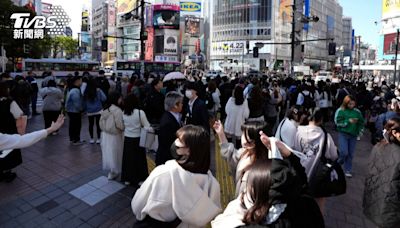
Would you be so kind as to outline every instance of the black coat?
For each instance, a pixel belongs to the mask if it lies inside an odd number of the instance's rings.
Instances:
[[[210,133],[209,117],[207,108],[204,102],[199,98],[197,98],[194,103],[192,108],[192,112],[190,112],[190,108],[188,102],[186,105],[186,110],[185,108],[186,117],[185,115],[186,120],[186,124],[190,124],[204,127]]]
[[[151,91],[145,100],[146,100],[144,106],[144,110],[148,119],[151,124],[159,124],[162,116],[164,112],[164,99],[165,99],[164,95],[152,88]]]
[[[368,165],[368,174],[365,180],[365,184],[363,200],[363,205],[364,213],[376,226],[388,228],[400,227],[400,146],[393,143],[384,145],[380,144],[377,145],[373,148]]]
[[[158,134],[159,146],[157,151],[156,160],[156,165],[160,165],[165,163],[167,161],[172,159],[171,153],[170,152],[170,148],[173,142],[175,141],[176,137],[176,131],[181,127],[174,116],[169,112],[164,112],[163,116],[161,117],[160,124],[160,128]]]

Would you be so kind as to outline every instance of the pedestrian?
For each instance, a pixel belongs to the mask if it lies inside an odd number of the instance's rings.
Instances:
[[[104,73],[105,74],[104,70],[99,70],[98,77],[96,77],[97,87],[101,89],[106,96],[108,97],[108,93],[110,88],[110,86],[109,82],[106,77],[105,79]]]
[[[56,77],[54,76],[52,71],[45,71],[44,73],[43,71],[43,76],[44,78],[41,85],[42,85],[42,89],[43,87],[47,87],[47,85],[48,81],[53,80],[57,82],[56,79]]]
[[[18,134],[22,135],[26,133],[25,132],[27,117],[20,108],[17,103],[10,98],[9,90],[7,82],[0,82],[0,133],[5,134]],[[17,175],[12,170],[22,163],[21,149],[14,149],[5,157],[0,159],[0,174],[6,182],[10,182],[15,179]]]
[[[340,154],[339,159],[339,163],[344,165],[344,169],[346,177],[352,177],[352,160],[354,155],[357,139],[363,129],[364,125],[364,119],[360,111],[355,108],[356,102],[353,96],[347,95],[344,99],[342,105],[338,110],[335,115],[335,122],[339,135],[339,150]]]
[[[123,144],[123,133],[125,129],[123,119],[123,113],[120,107],[123,101],[121,96],[118,92],[110,93],[101,115],[100,122],[100,127],[102,131],[101,136],[101,146],[103,162],[103,170],[109,171],[108,176],[109,180],[117,178],[121,173],[122,166]]]
[[[80,137],[81,128],[82,122],[83,100],[81,92],[80,87],[82,83],[82,78],[78,76],[74,76],[71,80],[71,85],[67,95],[66,102],[66,110],[68,114],[69,120],[69,134],[70,142],[74,145],[80,145],[84,143],[84,142]]]
[[[312,87],[311,83],[307,82],[306,85],[303,85],[298,94],[297,98],[296,105],[301,106],[305,109],[310,113],[312,113],[313,109],[316,107],[315,96],[315,95],[312,90],[313,90]]]
[[[186,106],[185,113],[186,111],[186,124],[190,124],[198,126],[202,126],[205,130],[209,132],[210,130],[209,117],[207,109],[205,104],[204,101],[199,98],[198,94],[202,89],[199,88],[198,84],[191,82],[189,82],[186,86],[185,95],[189,100]]]
[[[163,115],[164,111],[164,99],[165,99],[164,95],[160,92],[163,87],[163,83],[161,79],[160,78],[156,78],[151,81],[150,86],[151,86],[150,91],[145,100],[144,105],[144,110],[148,118],[150,123],[154,125],[160,123],[161,116]]]
[[[127,76],[123,76],[121,80],[121,93],[124,99],[128,94],[128,92],[129,80]]]
[[[303,193],[302,184],[306,184],[306,180],[293,174],[304,172],[299,164],[299,160],[287,150],[287,154],[281,152],[285,160],[274,159],[257,161],[249,168],[246,184],[246,191],[242,193],[234,200],[229,203],[223,214],[217,216],[211,223],[213,228],[237,227],[268,227],[272,228],[291,227],[306,227],[321,228],[325,227],[322,215],[315,201],[309,196]],[[284,176],[291,176],[291,178],[281,178]],[[298,171],[295,167],[299,167]]]
[[[112,76],[108,78],[108,82],[110,87],[109,88],[108,93],[115,92],[116,92],[116,88],[115,75],[112,75]]]
[[[217,116],[217,112],[219,111],[220,107],[220,102],[221,104],[220,98],[221,94],[219,90],[215,81],[216,80],[210,80],[207,87],[206,92],[206,105],[210,118],[215,119]]]
[[[171,152],[175,159],[168,161],[163,165],[157,166],[143,184],[136,192],[131,202],[132,210],[138,222],[133,227],[204,227],[221,211],[220,204],[220,187],[218,182],[213,176],[210,170],[210,137],[208,132],[203,128],[198,126],[188,125],[176,131],[177,138],[171,146]]]
[[[315,173],[315,169],[320,160],[324,143],[326,143],[325,157],[331,161],[336,161],[338,157],[337,148],[330,134],[327,135],[327,142],[325,142],[325,134],[322,128],[323,122],[323,113],[321,110],[317,110],[309,117],[309,124],[306,126],[299,126],[297,130],[295,142],[293,149],[302,152],[308,157],[301,162],[304,167],[309,182],[313,175],[319,175]],[[315,198],[323,214],[324,211],[325,198]]]
[[[102,104],[107,100],[106,96],[103,91],[99,88],[97,86],[95,79],[90,79],[87,84],[83,98],[84,109],[88,117],[89,123],[90,144],[94,144],[96,141],[96,144],[100,144],[101,140],[101,131],[99,123],[102,109],[103,105]],[[97,136],[97,141],[94,140],[94,127],[96,124]]]
[[[220,148],[221,155],[232,165],[232,170],[236,170],[235,178],[236,186],[235,197],[236,197],[245,190],[247,177],[247,170],[258,160],[268,160],[268,149],[264,145],[260,138],[260,131],[270,130],[271,128],[263,122],[253,121],[244,123],[241,128],[242,128],[241,143],[241,148],[237,150],[231,142],[229,144],[224,132],[224,128],[220,121],[216,121],[213,127],[215,131],[218,136],[220,143]],[[279,143],[279,148],[284,144]],[[268,135],[271,135],[271,132],[267,132]]]
[[[32,71],[28,71],[28,74],[26,78],[27,82],[30,84],[32,91],[31,97],[31,101],[32,115],[39,115],[39,113],[37,111],[37,102],[38,94],[39,90],[37,82],[35,78],[35,76]]]
[[[43,100],[43,105],[42,110],[45,126],[45,128],[49,128],[51,126],[52,122],[56,121],[61,112],[62,104],[62,102],[64,98],[63,92],[58,88],[57,87],[55,80],[51,80],[47,82],[47,87],[41,88],[39,93]],[[58,132],[52,132],[55,136]]]
[[[21,76],[16,76],[15,79],[16,83],[14,87],[10,90],[10,94],[11,96],[16,102],[28,118],[32,118],[31,117],[32,114],[29,105],[30,107],[32,93],[32,89],[29,83]]]
[[[138,98],[133,94],[129,94],[124,101],[124,109],[123,122],[125,127],[124,132],[124,142],[122,162],[122,166],[121,181],[128,185],[139,186],[148,176],[148,171],[146,153],[145,149],[139,146],[141,133],[141,128],[149,128],[150,126],[145,113],[143,110],[140,110]]]
[[[306,121],[305,121],[308,117],[308,112],[305,111],[302,107],[298,106],[292,106],[287,115],[280,123],[277,128],[277,130],[275,134],[275,137],[282,141],[282,142],[286,144],[291,148],[295,147],[294,146],[296,137],[297,129],[299,125],[304,125]]]
[[[375,125],[376,132],[374,136],[375,136],[375,141],[376,143],[383,139],[383,137],[382,133],[384,129],[384,126],[388,121],[389,120],[396,117],[400,118],[400,102],[398,99],[394,98],[390,101],[390,103],[387,107],[387,112],[385,112],[379,115],[376,120]]]
[[[316,105],[323,114],[323,118],[324,123],[329,122],[330,118],[329,111],[330,113],[330,108],[332,108],[332,96],[325,82],[323,81],[318,81],[318,88],[316,91]]]
[[[160,127],[158,132],[158,136],[159,144],[156,155],[156,159],[155,162],[157,166],[163,164],[169,160],[173,159],[169,149],[176,138],[175,134],[181,126],[182,116],[181,114],[183,106],[183,96],[179,93],[174,91],[170,91],[166,96],[164,102],[164,107],[165,111],[160,121]]]
[[[269,90],[264,90],[263,93],[266,99],[265,98],[264,107],[264,118],[268,125],[272,127],[272,133],[276,132],[275,127],[277,124],[279,112],[278,114],[278,106],[282,101],[282,97],[277,87],[273,87],[273,89]]]
[[[254,86],[250,93],[250,95],[248,99],[247,98],[249,109],[249,116],[248,121],[265,121],[264,114],[264,110],[265,98],[263,95],[261,88],[257,85],[258,86]]]
[[[399,180],[400,172],[399,168],[400,160],[400,118],[395,118],[388,120],[385,126],[385,130],[383,134],[385,139],[373,147],[367,167],[367,175],[365,179],[365,183],[363,199],[363,209],[364,215],[378,227],[400,227],[400,218],[399,214],[400,202],[399,194],[400,190]]]
[[[235,142],[235,147],[238,148],[240,147],[240,138],[242,134],[241,126],[244,124],[250,113],[247,100],[244,97],[243,92],[243,88],[240,86],[236,86],[234,90],[233,95],[228,101],[225,108],[225,111],[227,115],[224,125],[225,127],[225,132],[231,142]]]

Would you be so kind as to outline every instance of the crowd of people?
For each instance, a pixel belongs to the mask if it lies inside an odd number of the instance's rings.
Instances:
[[[369,128],[371,135],[370,141],[374,145],[367,175],[363,206],[366,216],[377,225],[383,227],[395,227],[400,225],[398,192],[400,133],[400,91],[393,85],[380,84],[373,87],[368,83],[359,82],[355,84],[345,81],[336,84],[329,81],[295,80],[291,78],[257,77],[225,77],[203,78],[195,77],[190,80],[172,80],[163,82],[161,78],[148,75],[143,79],[138,76],[117,78],[104,76],[104,70],[95,77],[85,74],[69,75],[67,80],[58,80],[50,72],[39,87],[31,73],[24,77],[12,78],[3,73],[0,85],[0,132],[6,134],[24,134],[28,115],[36,113],[34,90],[43,100],[42,112],[46,129],[56,122],[62,112],[68,116],[70,145],[79,146],[86,142],[81,138],[82,116],[86,114],[89,124],[89,144],[100,144],[104,168],[108,173],[108,178],[139,188],[132,199],[132,210],[137,219],[136,227],[202,227],[211,222],[212,227],[239,227],[253,225],[269,227],[324,227],[324,198],[345,193],[334,189],[325,189],[323,193],[314,183],[322,175],[319,167],[321,162],[326,165],[338,164],[338,169],[329,169],[329,182],[345,188],[346,180],[341,178],[340,169],[347,178],[353,177],[352,164],[358,141]],[[236,185],[235,197],[223,212],[220,203],[220,185],[210,171],[211,157],[211,143],[215,138],[219,143],[221,156],[227,160],[234,174]],[[154,151],[156,167],[149,175],[147,166],[146,149],[140,145],[142,129],[154,129],[159,145]],[[1,169],[1,180],[12,181],[16,174],[10,171],[23,161],[18,147],[6,157],[0,159]],[[327,131],[326,127],[333,127],[338,133],[338,146]],[[30,96],[20,97],[20,90],[30,92]],[[52,135],[57,135],[57,130],[51,130]],[[391,202],[380,200],[389,197]]]

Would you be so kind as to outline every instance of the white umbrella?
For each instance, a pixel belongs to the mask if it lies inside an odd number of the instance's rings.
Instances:
[[[165,76],[163,80],[164,82],[167,81],[177,79],[186,79],[185,75],[180,72],[171,72],[169,73]]]

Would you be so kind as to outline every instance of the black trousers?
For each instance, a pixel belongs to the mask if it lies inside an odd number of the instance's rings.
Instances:
[[[81,113],[74,113],[68,112],[69,120],[69,133],[70,141],[75,142],[76,142],[80,141],[80,137],[81,125],[82,124],[81,119]]]
[[[43,115],[45,124],[45,127],[46,129],[50,127],[52,122],[56,122],[59,115],[60,115],[60,111],[43,111]]]
[[[97,139],[100,139],[101,129],[99,124],[101,115],[90,115],[92,116],[88,116],[89,122],[89,133],[92,140],[94,137],[94,125],[96,122]]]
[[[38,93],[36,92],[34,92],[31,97],[31,103],[32,109],[32,113],[37,113],[37,101]]]

